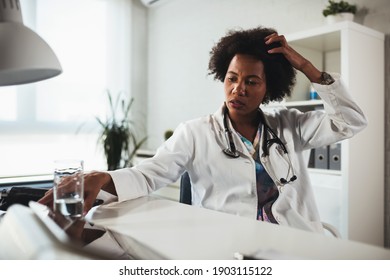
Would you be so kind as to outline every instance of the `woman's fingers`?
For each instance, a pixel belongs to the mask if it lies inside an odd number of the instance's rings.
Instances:
[[[62,180],[56,184],[58,184],[57,188],[62,190],[60,191],[64,193],[68,192],[72,192],[72,190],[74,187],[74,177],[72,176],[68,176],[70,177],[65,177],[61,179]],[[53,204],[54,196],[53,197],[54,192],[54,188],[48,190],[45,194],[38,202],[52,208]]]
[[[273,33],[265,38],[265,42],[267,45],[271,45],[276,43],[280,43],[279,44],[272,48],[272,46],[268,51],[268,53],[273,54],[279,53],[284,55],[285,58],[290,62],[293,67],[301,71],[308,63],[308,61],[291,47],[287,42],[287,41],[284,35],[278,35],[277,33]]]
[[[268,53],[282,53],[284,54],[288,48],[289,47],[285,38],[284,35],[279,35],[276,33],[274,33],[266,37],[265,38],[265,44],[269,45],[270,46],[270,50],[269,48]]]
[[[103,186],[107,184],[106,180],[111,177],[107,174],[103,172],[99,172],[95,171],[97,172],[91,172],[85,175],[84,178],[84,212],[86,213],[92,208],[99,193]]]
[[[42,198],[38,200],[38,202],[51,208],[52,208],[53,204],[53,189],[49,189],[51,190],[48,190]]]

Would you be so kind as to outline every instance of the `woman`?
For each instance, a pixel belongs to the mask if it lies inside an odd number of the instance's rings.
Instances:
[[[180,124],[172,135],[157,151],[153,158],[145,160],[135,167],[106,172],[91,172],[85,176],[85,211],[89,210],[100,190],[105,190],[118,196],[119,201],[145,196],[159,188],[176,181],[186,170],[190,175],[192,187],[192,204],[197,206],[260,220],[322,233],[322,228],[307,170],[307,163],[302,153],[305,150],[324,146],[351,137],[366,126],[366,120],[360,108],[354,103],[337,74],[330,75],[320,71],[288,45],[284,36],[277,34],[275,30],[260,27],[248,30],[231,31],[218,42],[212,50],[209,65],[210,74],[224,83],[225,101],[216,113]],[[313,85],[324,102],[325,111],[314,111],[302,113],[294,109],[282,109],[264,113],[260,108],[261,104],[281,100],[290,94],[295,81],[295,69],[303,72]],[[52,204],[52,196],[49,192],[40,202],[46,204]]]

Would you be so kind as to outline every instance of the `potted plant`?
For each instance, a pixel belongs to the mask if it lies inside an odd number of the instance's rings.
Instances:
[[[328,4],[324,10],[322,12],[326,19],[328,23],[332,23],[341,21],[346,20],[352,21],[356,12],[357,8],[356,5],[350,4],[348,2],[344,1],[336,2],[337,1],[328,0]]]
[[[114,102],[109,91],[107,90],[108,99],[111,112],[111,116],[103,120],[97,117],[96,118],[102,129],[99,139],[100,142],[102,142],[106,159],[108,170],[113,170],[124,167],[131,166],[132,164],[132,160],[137,151],[146,140],[147,136],[138,141],[136,134],[134,122],[128,117],[135,98],[128,100],[124,99],[122,95],[119,94]],[[121,111],[118,112],[118,106],[121,105]],[[119,119],[117,113],[122,113]]]
[[[164,138],[165,142],[167,140],[173,135],[174,131],[170,129],[169,129],[165,131],[164,134]]]

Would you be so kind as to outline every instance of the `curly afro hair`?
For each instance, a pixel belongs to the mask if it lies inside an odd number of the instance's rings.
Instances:
[[[214,79],[224,82],[225,77],[230,63],[233,57],[238,54],[250,55],[263,62],[267,86],[267,92],[262,103],[266,104],[271,101],[280,101],[286,96],[290,96],[291,92],[296,80],[296,72],[289,61],[285,58],[283,54],[268,54],[268,50],[281,45],[278,42],[270,45],[265,44],[265,37],[276,32],[276,30],[269,28],[258,27],[253,29],[243,30],[231,30],[223,37],[219,41],[212,49],[210,53],[210,59],[208,68],[210,75],[214,75]]]

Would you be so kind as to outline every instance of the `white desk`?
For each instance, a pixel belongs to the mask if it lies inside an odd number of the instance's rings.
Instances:
[[[101,206],[91,215],[92,221],[97,225],[108,229],[123,248],[136,258],[147,259],[184,259],[191,260],[233,259],[234,253],[238,252],[249,255],[257,252],[259,257],[289,259],[289,258],[306,259],[390,259],[390,250],[365,244],[344,240],[271,224],[259,222],[249,219],[178,203],[173,201],[158,199],[151,197],[144,197],[135,200]]]

